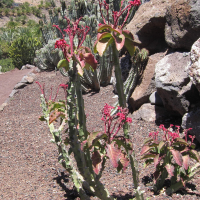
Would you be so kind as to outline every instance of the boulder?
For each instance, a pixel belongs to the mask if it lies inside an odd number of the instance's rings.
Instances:
[[[195,85],[199,92],[200,92],[200,38],[192,45],[191,52],[191,59],[192,63],[189,67],[189,76],[193,83]]]
[[[164,51],[167,47],[165,40],[164,32],[166,20],[165,17],[168,6],[172,4],[173,0],[153,0],[141,5],[135,14],[133,18],[130,23],[126,26],[127,30],[131,31],[134,37],[135,44],[141,48],[145,48],[149,50],[150,54],[162,51]]]
[[[165,57],[156,64],[155,71],[155,82],[157,90],[158,93],[161,98],[166,109],[170,111],[174,111],[174,115],[176,113],[182,116],[189,111],[190,104],[196,103],[200,100],[198,92],[191,82],[187,72],[188,66],[191,63],[189,54],[182,53],[178,52],[176,52],[165,56]]]
[[[148,60],[146,67],[140,80],[132,94],[129,100],[129,103],[132,109],[132,111],[139,109],[142,104],[150,102],[149,101],[149,97],[152,93],[152,92],[156,91],[155,84],[154,75],[155,71],[155,67],[156,63],[164,57],[165,53],[156,53],[158,54],[151,55]]]
[[[193,128],[192,129],[189,133],[192,135],[195,135],[195,137],[200,143],[200,107],[195,107],[191,112],[187,113],[186,112],[182,119],[182,125],[181,125],[183,129]]]
[[[163,104],[162,100],[158,94],[157,91],[155,91],[150,95],[149,100],[152,105],[163,106]]]
[[[141,106],[140,109],[134,112],[133,113],[131,116],[132,119],[139,120],[143,120],[149,122],[156,122],[164,120],[167,118],[171,117],[171,114],[163,107],[158,106],[154,105],[149,104],[151,103],[146,103]]]
[[[165,39],[168,45],[173,48],[176,49],[180,48],[183,49],[190,51],[192,45],[200,36],[200,1],[198,0],[177,0],[172,2],[172,4],[167,7],[166,17],[165,34]]]

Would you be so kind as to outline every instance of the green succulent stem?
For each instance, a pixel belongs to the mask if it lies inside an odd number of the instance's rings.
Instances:
[[[90,151],[88,150],[84,153],[81,148],[80,141],[79,138],[77,137],[83,138],[87,136],[86,125],[81,123],[81,127],[80,124],[80,119],[81,119],[85,120],[84,103],[83,105],[82,93],[80,89],[80,81],[78,73],[76,67],[76,62],[73,62],[73,67],[69,72],[70,79],[68,87],[68,95],[67,99],[68,111],[68,115],[69,121],[68,119],[69,130],[70,142],[73,154],[77,163],[77,166],[81,174],[84,178],[87,183],[89,183],[90,187],[92,187],[95,195],[101,199],[110,200],[112,199],[109,194],[107,190],[105,189],[103,185],[96,177],[96,175],[93,170],[90,155]],[[84,135],[80,135],[80,131],[81,131],[85,134]],[[80,129],[77,129],[79,125]]]
[[[126,97],[124,93],[123,84],[122,76],[119,60],[119,53],[117,49],[116,50],[116,46],[114,42],[112,45],[113,59],[115,69],[116,85],[117,90],[118,94],[118,99],[120,107],[125,108],[126,108]],[[128,123],[125,123],[123,126],[123,128],[124,134],[126,138],[129,138],[128,133],[128,127],[129,129]]]
[[[61,131],[63,127],[63,125],[60,126],[59,129],[55,129],[53,123],[50,124],[49,121],[49,114],[47,104],[45,100],[43,93],[41,96],[41,104],[44,116],[45,119],[49,127],[50,133],[51,133],[53,138],[53,142],[56,143],[58,149],[59,155],[59,162],[68,172],[72,178],[74,184],[82,200],[83,199],[89,200],[90,199],[88,195],[86,194],[85,189],[91,193],[92,195],[93,193],[88,184],[89,183],[86,183],[81,174],[74,168],[73,163],[70,158],[68,151],[66,151],[65,146],[62,140],[61,135]]]
[[[113,59],[115,69],[116,85],[117,90],[118,94],[118,98],[120,107],[121,107],[125,108],[126,106],[126,100],[123,87],[122,75],[119,61],[119,53],[117,49],[116,50],[116,46],[114,42],[112,45]]]

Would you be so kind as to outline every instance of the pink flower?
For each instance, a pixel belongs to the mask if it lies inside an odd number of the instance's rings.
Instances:
[[[66,84],[60,84],[59,86],[65,89],[69,88],[68,87],[68,85]]]
[[[129,1],[129,4],[133,6],[139,6],[141,4],[140,0],[135,0],[133,1]]]
[[[68,46],[69,46],[64,39],[61,39],[57,40],[55,44],[55,48],[58,48],[63,49],[67,47]]]
[[[127,116],[126,122],[131,123],[132,123],[132,119],[128,117]]]
[[[120,113],[120,112],[115,115],[117,116],[120,118],[120,122],[121,121],[125,120],[125,116],[124,113]]]
[[[105,105],[103,109],[102,108],[102,112],[103,116],[101,120],[103,120],[103,121],[110,117],[111,111],[114,107],[113,106],[109,106],[106,102]]]

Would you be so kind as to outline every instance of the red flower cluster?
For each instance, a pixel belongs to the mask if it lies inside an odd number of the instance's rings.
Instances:
[[[67,47],[65,46],[69,46],[64,39],[61,39],[57,40],[55,44],[55,48],[58,48],[63,49]]]
[[[139,6],[141,4],[140,0],[136,0],[132,1],[129,1],[129,5],[130,4],[133,6]]]
[[[118,113],[112,116],[111,117],[111,112],[114,107],[112,106],[110,106],[106,103],[103,109],[102,110],[102,116],[101,120],[104,121],[104,132],[109,135],[110,140],[112,140],[123,126],[126,122],[131,123],[132,121],[132,119],[128,117],[127,118],[128,113],[128,109],[124,108],[124,109],[118,106]],[[114,123],[112,123],[114,119],[116,119]],[[112,124],[112,129],[111,127]],[[117,120],[116,118],[117,116]]]
[[[111,115],[111,110],[115,108],[113,106],[109,106],[106,102],[105,105],[103,109],[102,108],[102,113],[103,115],[101,120],[104,121],[105,121],[110,117],[111,117],[110,113]]]
[[[119,11],[113,11],[112,18],[113,16],[113,26],[114,30],[116,28],[118,24],[119,18],[126,10],[127,12],[127,16],[126,16],[124,21],[120,28],[121,29],[123,28],[128,18],[129,14],[130,11],[133,6],[139,6],[141,4],[140,0],[129,1],[129,5],[128,5],[123,9],[122,10],[122,6],[124,2],[123,0],[121,2],[121,6]],[[97,1],[99,1],[100,11],[104,24],[110,24],[109,19],[109,4],[107,4],[105,0],[102,2],[99,0]],[[103,14],[102,9],[102,5],[106,11],[106,13],[107,23],[106,20]]]

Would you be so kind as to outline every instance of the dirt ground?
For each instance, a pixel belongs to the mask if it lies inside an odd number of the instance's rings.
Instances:
[[[55,145],[50,142],[51,136],[46,124],[37,119],[42,113],[40,105],[40,90],[37,84],[33,83],[20,90],[11,100],[0,114],[0,200],[67,200],[78,199],[71,180],[67,173],[58,162],[58,152]],[[174,199],[178,200],[181,199],[200,199],[200,174],[197,174],[193,180],[188,184],[186,188],[176,193],[171,196],[167,196],[163,193],[155,196],[144,184],[148,182],[152,183],[151,175],[153,171],[154,167],[150,166],[146,168],[143,167],[143,162],[140,158],[140,152],[144,139],[148,137],[149,132],[158,131],[158,125],[154,123],[148,123],[144,121],[138,120],[131,123],[130,130],[130,138],[133,143],[135,152],[139,163],[140,175],[140,186],[144,192],[145,199]],[[106,102],[111,106],[116,100],[114,97],[112,84],[106,87],[102,87],[99,93],[92,92],[84,95],[85,106],[85,110],[87,118],[87,128],[89,132],[94,131],[103,131],[103,123],[101,120],[101,111]],[[128,200],[134,197],[131,169],[129,165],[125,172],[119,174],[116,170],[111,167],[110,162],[107,162],[106,167],[102,176],[101,181],[112,195],[119,200]],[[54,94],[59,83],[67,83],[67,78],[61,76],[59,72],[56,73],[54,72],[44,72],[37,74],[35,81],[45,84],[46,91],[49,92],[52,85]],[[170,123],[179,124],[180,120],[171,118],[158,122],[163,124]],[[57,99],[63,99],[64,95],[62,91],[60,91]],[[93,200],[98,198],[90,197]]]

